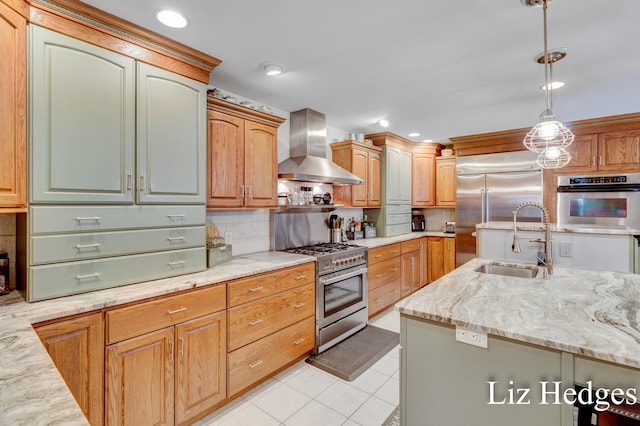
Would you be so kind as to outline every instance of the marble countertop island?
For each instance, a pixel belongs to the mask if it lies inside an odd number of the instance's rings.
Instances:
[[[34,323],[92,311],[126,303],[189,289],[313,261],[314,257],[280,252],[264,252],[235,257],[229,262],[198,273],[180,276],[32,303],[26,303],[16,290],[0,298],[0,375],[0,425],[28,425],[61,424],[72,426],[89,424],[32,327]]]
[[[616,227],[612,226],[580,225],[566,225],[550,224],[550,232],[578,233],[591,234],[618,235],[640,235],[640,229],[623,226]],[[493,221],[491,222],[477,224],[475,229],[486,229],[513,230],[514,225],[512,221]],[[544,225],[538,222],[526,222],[518,221],[517,226],[518,231],[544,231]]]
[[[640,275],[622,273],[594,271],[557,267],[549,278],[518,278],[475,272],[477,267],[492,260],[476,258],[398,303],[397,308],[401,314],[422,318],[448,324],[456,325],[519,341],[635,368],[640,368]]]

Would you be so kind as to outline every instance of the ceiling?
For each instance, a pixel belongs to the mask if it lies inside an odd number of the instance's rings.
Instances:
[[[543,52],[543,9],[524,7],[520,0],[404,0],[393,2],[386,0],[329,0],[312,2],[299,0],[181,0],[84,0],[89,4],[221,59],[223,63],[212,72],[210,85],[288,112],[308,107],[324,113],[330,126],[349,132],[371,133],[389,131],[416,141],[427,139],[448,143],[449,137],[513,129],[533,126],[545,106],[545,93],[539,88],[544,82],[544,67],[534,61],[534,57]],[[548,6],[548,28],[549,48],[565,47],[571,49],[567,57],[553,66],[553,79],[566,81],[566,86],[553,92],[553,110],[562,122],[640,111],[640,0],[555,0]],[[156,21],[155,12],[170,7],[186,16],[190,24],[185,29],[170,29]],[[260,67],[267,62],[280,63],[286,70],[280,76],[267,77]],[[382,117],[390,121],[389,128],[383,129],[375,123]],[[408,137],[409,132],[420,132],[419,137]]]

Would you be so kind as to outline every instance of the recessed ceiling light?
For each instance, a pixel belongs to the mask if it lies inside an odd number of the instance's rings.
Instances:
[[[384,119],[380,119],[379,121],[378,119],[378,124],[383,127],[385,127],[385,128],[389,126],[389,122],[388,121]]]
[[[548,85],[551,90],[555,90],[560,88],[564,86],[565,84],[564,82],[558,81],[553,81]],[[547,85],[543,84],[540,88],[542,90],[547,90]]]
[[[420,133],[414,132],[410,133],[407,135],[410,137],[416,137],[420,136]]]
[[[429,143],[434,141],[431,139],[425,139],[421,142],[425,143]]]
[[[186,18],[179,13],[174,11],[168,10],[163,10],[158,12],[156,16],[159,21],[165,25],[174,28],[184,28],[187,24]]]
[[[282,66],[275,64],[268,64],[263,66],[263,68],[265,72],[268,76],[273,76],[281,74],[283,70]]]

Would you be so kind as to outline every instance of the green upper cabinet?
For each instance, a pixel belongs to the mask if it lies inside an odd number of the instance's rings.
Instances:
[[[30,29],[30,199],[31,203],[118,204],[205,204],[206,99],[206,86],[201,83],[70,37],[32,25]]]
[[[205,204],[206,168],[206,85],[144,63],[137,63],[138,82],[137,89],[137,167],[138,203],[186,203]]]
[[[131,186],[134,168],[135,116],[135,60],[31,24],[30,29],[30,170],[30,201],[34,203],[44,202],[91,203],[133,203]]]
[[[394,147],[385,146],[385,174],[384,178],[385,184],[385,196],[386,204],[411,204],[411,180],[412,158],[411,153]]]

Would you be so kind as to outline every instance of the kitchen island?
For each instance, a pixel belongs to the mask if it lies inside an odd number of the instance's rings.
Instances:
[[[640,384],[640,328],[638,324],[638,308],[640,304],[640,275],[556,267],[550,278],[521,278],[477,272],[477,267],[493,261],[476,258],[397,304],[401,317],[401,418],[404,425],[542,425],[573,426],[573,410],[571,394],[574,384],[611,389],[617,388],[636,395]],[[456,328],[460,331],[470,344],[456,341]]]
[[[0,425],[38,425],[47,424],[88,425],[86,419],[34,330],[32,324],[112,307],[123,304],[174,293],[301,264],[313,261],[312,257],[281,252],[262,252],[235,257],[230,262],[210,268],[202,272],[65,297],[33,303],[26,303],[18,292],[14,291],[8,295],[0,297],[0,395]]]

